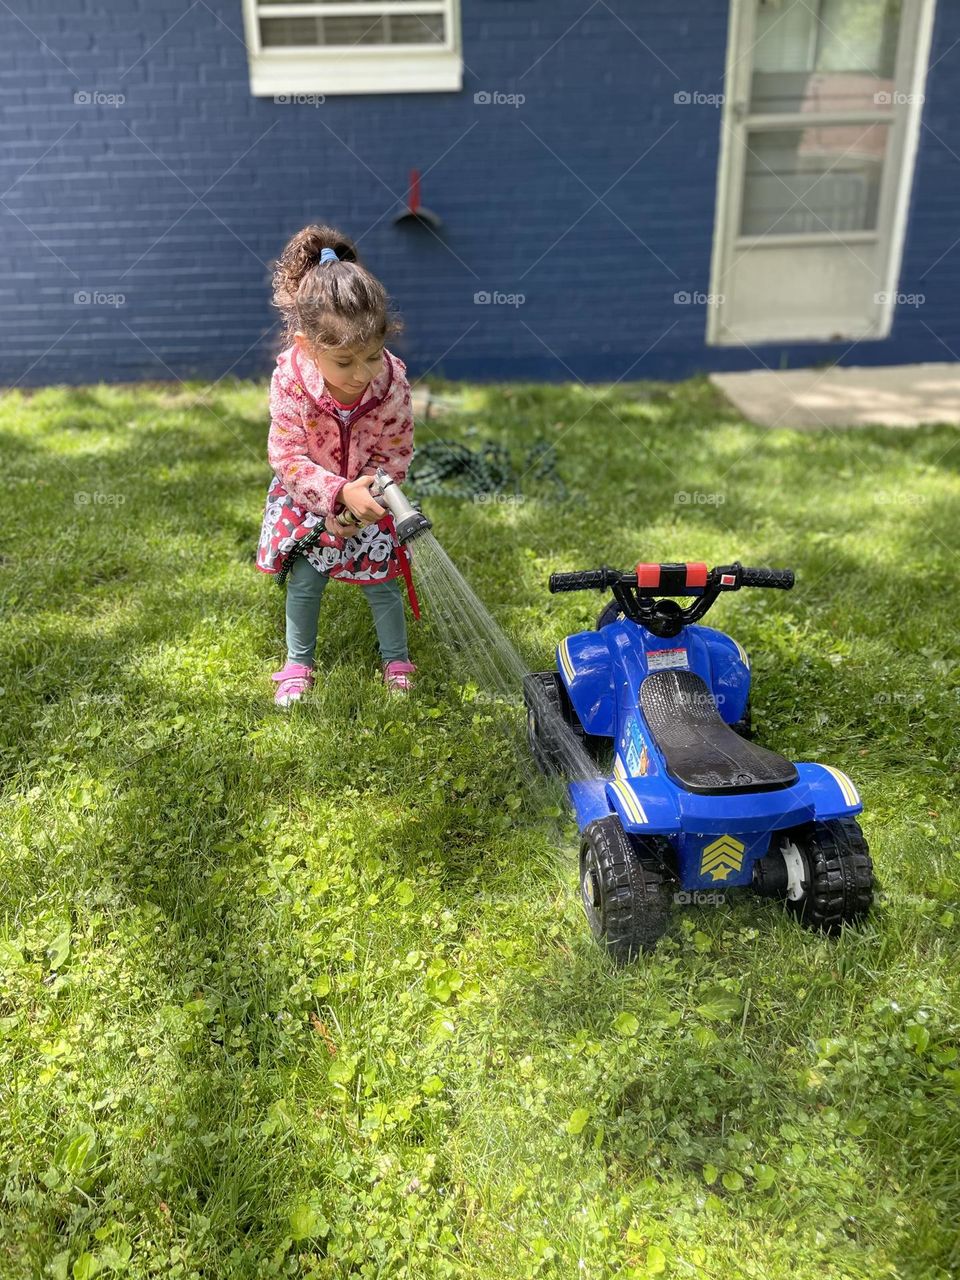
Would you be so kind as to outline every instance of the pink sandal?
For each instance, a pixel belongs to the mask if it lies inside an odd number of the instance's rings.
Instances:
[[[406,693],[414,686],[410,676],[416,669],[416,665],[408,661],[394,660],[383,664],[384,681],[391,692]]]
[[[283,669],[272,674],[271,679],[279,683],[275,695],[275,702],[278,706],[286,707],[301,699],[303,695],[313,684],[313,667],[288,661]]]

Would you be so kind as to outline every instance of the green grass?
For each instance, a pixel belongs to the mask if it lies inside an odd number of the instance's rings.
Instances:
[[[482,697],[453,683],[428,616],[410,628],[419,689],[404,703],[380,688],[373,631],[360,593],[338,586],[325,598],[314,700],[286,716],[273,710],[269,673],[282,663],[283,594],[251,564],[268,474],[266,384],[54,388],[1,401],[4,578],[0,956],[0,1277],[332,1277],[505,1280],[536,1276],[798,1280],[950,1277],[959,1266],[960,1136],[958,837],[958,439],[952,430],[773,433],[744,424],[703,380],[680,385],[441,387],[463,410],[417,433],[460,436],[471,425],[521,451],[542,435],[554,440],[569,498],[504,504],[425,500],[441,541],[535,669],[549,667],[557,638],[593,624],[598,597],[547,595],[549,571],[666,558],[790,565],[799,577],[793,594],[749,592],[720,601],[710,618],[751,652],[758,737],[796,759],[821,759],[847,769],[860,788],[881,891],[869,924],[832,942],[802,930],[774,904],[747,897],[679,912],[655,955],[614,970],[590,940],[576,892],[576,832],[551,790],[532,778],[519,735]]]

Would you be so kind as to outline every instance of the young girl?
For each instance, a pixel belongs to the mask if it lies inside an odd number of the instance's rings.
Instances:
[[[286,347],[278,357],[270,389],[271,422],[267,452],[274,475],[269,486],[256,564],[265,573],[279,573],[293,544],[319,524],[323,527],[318,541],[295,557],[286,585],[286,665],[271,677],[277,684],[275,702],[284,708],[299,700],[312,685],[320,603],[329,578],[360,584],[373,615],[387,688],[406,693],[416,668],[409,660],[403,602],[397,575],[405,575],[412,605],[417,615],[407,552],[397,544],[392,517],[369,493],[380,465],[400,484],[413,458],[413,426],[410,391],[404,363],[385,349],[385,340],[402,326],[388,311],[388,299],[382,284],[360,264],[355,244],[332,227],[311,224],[292,237],[275,265],[273,304],[283,312]]]

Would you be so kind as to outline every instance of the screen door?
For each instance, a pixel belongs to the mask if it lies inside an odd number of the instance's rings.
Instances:
[[[832,341],[886,336],[891,325],[929,47],[934,0],[732,0],[724,112],[708,341],[726,344],[813,340]]]

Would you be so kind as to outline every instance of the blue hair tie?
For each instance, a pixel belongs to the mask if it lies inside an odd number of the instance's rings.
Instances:
[[[338,255],[334,249],[326,247],[322,250],[319,262],[322,264],[331,261],[339,261]]]

